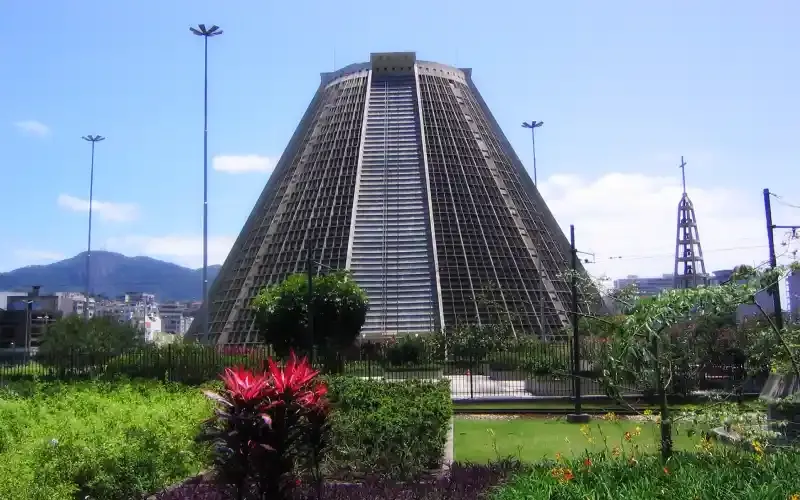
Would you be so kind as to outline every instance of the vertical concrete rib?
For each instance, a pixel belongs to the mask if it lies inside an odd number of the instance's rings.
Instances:
[[[417,98],[417,105],[419,120],[419,134],[421,143],[424,173],[424,182],[426,194],[428,222],[430,230],[429,234],[431,246],[431,253],[433,261],[434,281],[438,313],[439,329],[444,330],[445,326],[439,267],[435,227],[433,216],[433,207],[431,195],[431,191],[430,174],[427,157],[427,149],[425,135],[425,127],[421,101],[422,95],[420,88],[418,65],[414,63],[414,71],[415,87]]]
[[[350,226],[346,259],[346,270],[351,268],[354,239],[355,233],[356,215],[358,206],[362,171],[366,133],[369,111],[370,93],[372,78],[372,71],[370,70],[367,77],[366,92],[359,148],[358,160],[356,174],[351,216]]]

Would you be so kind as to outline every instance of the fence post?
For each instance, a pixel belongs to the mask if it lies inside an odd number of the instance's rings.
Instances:
[[[472,354],[471,353],[469,360],[469,367],[468,371],[470,391],[470,399],[474,399],[474,381],[473,377],[474,377],[473,373],[475,366]]]

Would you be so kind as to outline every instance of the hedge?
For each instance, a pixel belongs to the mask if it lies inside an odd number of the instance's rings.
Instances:
[[[449,381],[425,382],[416,380],[394,381],[366,380],[349,377],[328,377],[330,395],[335,408],[333,423],[333,445],[330,468],[349,477],[367,473],[381,473],[396,477],[408,477],[438,466],[442,458],[453,411]]]

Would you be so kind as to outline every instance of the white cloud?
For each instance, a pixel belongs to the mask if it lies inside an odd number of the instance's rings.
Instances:
[[[139,214],[138,205],[129,203],[118,203],[92,200],[92,212],[107,221],[122,222],[135,220]],[[89,213],[89,201],[65,194],[60,194],[57,200],[58,206],[72,211]]]
[[[212,162],[213,169],[217,171],[233,174],[238,174],[255,172],[268,173],[272,171],[275,165],[275,161],[269,157],[257,155],[221,155],[213,157]]]
[[[570,175],[554,175],[539,185],[540,192],[564,231],[568,236],[570,223],[575,225],[577,247],[583,251],[596,253],[596,264],[588,264],[587,268],[592,275],[617,278],[632,274],[650,276],[673,273],[678,203],[682,192],[679,177],[654,177],[641,174],[609,173],[593,179]],[[695,208],[707,272],[729,268],[742,263],[760,264],[767,259],[766,233],[761,193],[759,189],[744,192],[721,187],[708,188],[692,186],[687,190]],[[776,241],[782,236],[776,232]]]
[[[14,122],[14,125],[17,129],[26,134],[34,136],[43,137],[49,135],[50,129],[47,125],[35,120],[26,120],[22,121]]]
[[[129,235],[129,236],[110,238],[106,241],[104,248],[130,256],[137,255],[144,255],[177,263],[192,268],[198,268],[202,266],[203,245],[201,236],[183,235],[149,236],[139,235]],[[209,256],[208,265],[222,264],[227,256],[236,238],[225,236],[209,237],[208,246]]]

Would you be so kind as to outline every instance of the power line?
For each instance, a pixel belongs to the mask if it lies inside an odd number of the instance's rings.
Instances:
[[[661,254],[641,255],[619,256],[610,256],[604,258],[607,260],[638,260],[669,257],[674,256],[674,253],[665,253]],[[704,250],[704,254],[749,249],[760,249],[767,248],[767,245],[752,245],[750,246],[742,246],[713,249]],[[603,257],[598,257],[599,259]]]
[[[792,208],[799,209],[800,209],[800,204],[788,203],[790,202],[785,201],[783,197],[774,193],[770,192],[769,194],[773,197],[781,204]]]

